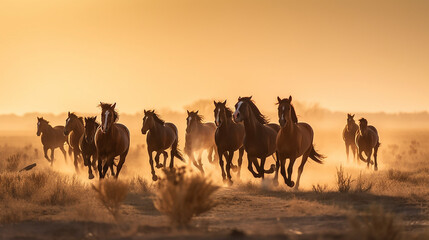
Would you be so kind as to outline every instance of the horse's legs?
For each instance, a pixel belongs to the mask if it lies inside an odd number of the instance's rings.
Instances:
[[[163,165],[159,163],[159,158],[161,153],[164,153],[162,152],[157,152],[155,156],[155,158],[156,168],[160,168],[164,166]]]
[[[128,149],[127,151],[120,155],[120,159],[117,166],[117,170],[116,173],[115,178],[118,178],[120,172],[123,165],[125,161],[125,159],[128,153]]]
[[[114,167],[114,161],[115,159],[114,156],[112,160],[110,164],[109,162],[109,167],[111,171],[111,175],[113,176],[116,176],[114,170],[113,165]]]
[[[94,159],[94,156],[93,155],[89,155],[87,156],[86,156],[88,159],[88,175],[89,177],[87,178],[92,179],[94,178],[94,176],[92,172],[92,166],[93,168],[92,164],[93,165],[91,162],[91,156],[93,156]],[[85,159],[84,160],[85,163]],[[84,157],[85,158],[85,156]]]
[[[56,148],[51,148],[51,166],[53,166],[54,158],[54,149]]]
[[[148,149],[149,158],[149,162],[151,166],[151,172],[153,181],[157,181],[158,180],[158,176],[157,178],[154,168],[153,163],[154,162],[153,160],[152,153],[154,152]]]
[[[102,158],[99,156],[97,156],[98,167],[99,177],[100,179],[104,178],[104,176],[102,172],[102,167],[103,169],[102,162]]]
[[[377,171],[378,169],[378,164],[377,160],[378,150],[379,147],[378,142],[377,144],[374,148],[374,170]]]
[[[67,165],[67,161],[66,152],[64,148],[64,146],[61,146],[59,147],[64,156],[65,162]]]
[[[353,156],[353,160],[354,160],[358,163],[360,163],[359,159],[358,161],[357,153],[357,149],[356,145],[352,144],[350,146],[352,150]]]
[[[265,168],[264,170],[265,162],[266,158],[264,157],[261,158],[261,163],[259,167],[259,173],[262,179],[264,179]]]
[[[298,174],[296,183],[295,187],[296,191],[299,187],[299,186],[301,175],[303,171],[304,166],[307,161],[309,155],[311,151],[311,147],[308,151],[303,154],[302,158],[301,163],[298,169]]]
[[[208,159],[209,163],[213,163],[212,164],[214,163],[214,159],[213,154],[215,151],[215,147],[213,146],[209,148],[207,152],[208,152]]]
[[[240,178],[241,170],[242,162],[243,162],[244,146],[240,147],[242,148],[239,148],[238,164],[238,168],[237,177]]]
[[[350,144],[346,142],[345,145],[346,148],[347,162],[349,162],[349,150]]]
[[[231,175],[230,171],[231,169],[232,160],[234,155],[234,151],[232,149],[230,152],[229,150],[229,155],[227,159],[226,168],[227,176],[230,184],[232,184]]]
[[[43,147],[44,153],[44,157],[49,161],[47,162],[51,162],[51,161],[48,156],[47,153],[47,152],[49,148],[45,146]]]
[[[198,155],[198,161],[199,167],[198,167],[202,174],[203,173],[204,175],[204,171],[202,161],[202,156],[203,150],[200,150],[200,151]]]
[[[164,169],[166,167],[166,163],[168,156],[168,152],[167,151],[163,151],[162,153],[164,158],[163,165]]]
[[[248,160],[248,170],[252,173],[255,178],[257,178],[261,176],[255,172],[253,168],[253,164],[255,164],[256,169],[258,169],[257,159],[256,157],[248,156],[250,155],[247,156]]]
[[[372,148],[368,149],[370,150],[365,151],[365,153],[367,156],[367,161],[366,159],[367,165],[367,167],[368,169],[371,162]]]
[[[293,187],[295,184],[291,179],[292,174],[293,166],[295,162],[296,158],[290,158],[289,167],[288,165],[287,174],[288,176],[286,184],[290,187]]]
[[[103,176],[105,176],[109,167],[113,167],[112,166],[114,162],[114,157],[108,157],[106,160],[106,161],[103,167]],[[115,176],[113,172],[112,172],[112,176]],[[110,169],[112,170],[112,168]]]
[[[277,160],[280,162],[281,172],[282,175],[284,179],[285,184],[288,184],[288,180],[287,179],[285,166],[286,162],[286,158],[282,158]]]
[[[273,179],[273,184],[274,186],[278,186],[279,185],[278,180],[278,174],[280,166],[280,164],[279,155],[277,151],[276,152],[276,164],[275,175]]]
[[[219,163],[221,170],[223,180],[225,183],[226,178],[226,174],[224,168],[223,154],[221,151],[220,152],[218,148],[219,162]],[[227,156],[226,159],[227,161]]]
[[[74,152],[73,150],[74,160],[74,164],[76,173],[79,173],[78,162],[78,158],[79,154],[77,150],[75,150]]]

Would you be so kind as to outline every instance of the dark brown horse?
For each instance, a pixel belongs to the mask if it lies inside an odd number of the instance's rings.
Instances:
[[[104,178],[108,168],[110,167],[115,178],[118,178],[119,174],[128,154],[130,143],[130,134],[128,129],[124,124],[117,123],[119,116],[115,109],[116,103],[112,104],[102,103],[100,101],[100,106],[102,110],[101,115],[101,126],[97,130],[95,134],[95,143],[97,151],[98,165],[99,177]],[[114,158],[119,155],[120,157],[116,170],[116,174],[113,173]],[[103,159],[106,160],[103,167]]]
[[[277,146],[278,162],[281,168],[281,173],[285,182],[289,187],[293,187],[295,184],[295,188],[298,189],[301,175],[305,164],[308,158],[309,157],[316,162],[321,164],[324,157],[315,151],[313,144],[313,137],[314,135],[313,130],[309,124],[302,122],[298,122],[294,108],[291,103],[292,97],[281,99],[277,96],[278,104],[278,109],[279,121],[281,128],[277,136],[276,143]],[[301,163],[298,169],[298,175],[296,185],[291,179],[293,167],[296,159],[302,155]],[[288,168],[288,174],[286,177],[285,164],[288,157],[290,161]],[[276,174],[274,180],[274,184],[278,184],[277,180],[278,176],[278,165],[277,167]]]
[[[143,125],[141,130],[142,134],[147,134],[146,140],[147,142],[147,146],[151,168],[152,177],[153,181],[157,181],[158,178],[155,172],[153,164],[153,158],[152,154],[155,150],[157,153],[155,159],[156,160],[157,168],[159,168],[163,166],[166,167],[166,158],[165,151],[171,147],[171,151],[170,154],[171,158],[169,167],[171,170],[174,166],[174,157],[176,157],[183,161],[183,157],[178,148],[178,131],[176,126],[172,123],[165,122],[161,119],[157,115],[154,110],[150,111],[143,110],[145,115],[143,119]],[[159,164],[159,155],[164,153],[164,164]]]
[[[67,141],[67,137],[63,134],[64,130],[64,126],[58,126],[52,127],[47,120],[37,117],[38,122],[37,123],[37,136],[41,136],[41,141],[43,145],[44,156],[53,166],[54,156],[54,152],[55,148],[60,148],[60,149],[64,156],[65,161],[67,164],[66,150],[65,152],[64,145]],[[49,148],[51,151],[51,158],[48,157],[47,152]]]
[[[81,157],[81,152],[79,147],[79,143],[81,138],[83,135],[84,131],[84,127],[83,118],[78,116],[73,113],[68,112],[68,117],[66,120],[66,124],[64,128],[64,135],[68,136],[68,140],[69,146],[72,149],[74,157],[74,164],[76,172],[79,172],[79,168],[78,166],[79,160]]]
[[[276,168],[273,164],[269,170],[264,170],[265,161],[267,157],[274,154],[276,150],[276,139],[277,133],[276,129],[280,129],[277,124],[269,124],[267,119],[259,110],[250,97],[239,97],[235,107],[235,111],[233,115],[235,122],[244,122],[245,136],[243,144],[247,153],[248,161],[248,168],[254,177],[259,177],[264,178],[264,173],[273,173]],[[254,172],[252,164],[258,169],[258,173]],[[258,165],[257,157],[262,161]]]
[[[345,127],[344,128],[342,135],[343,135],[343,139],[345,143],[347,159],[349,162],[349,149],[351,148],[353,156],[353,158],[357,161],[358,161],[357,154],[357,147],[355,142],[356,132],[357,132],[359,128],[357,124],[355,123],[354,116],[356,115],[347,114],[347,123]]]
[[[88,167],[89,180],[94,178],[91,167],[96,171],[97,155],[97,151],[94,140],[95,134],[99,125],[96,121],[96,117],[87,117],[89,118],[85,118],[85,122],[84,133],[80,139],[79,146],[84,162],[84,165]],[[113,173],[113,166],[111,166],[111,169]],[[92,156],[92,160],[91,162],[91,158]]]
[[[214,123],[209,122],[203,123],[203,116],[198,114],[198,110],[197,112],[191,111],[192,112],[187,111],[188,115],[186,119],[187,123],[185,139],[185,146],[184,150],[185,154],[189,157],[193,164],[199,169],[201,173],[204,173],[202,161],[202,153],[207,150],[208,156],[208,160],[211,164],[218,159],[216,153],[215,135],[216,127]],[[195,152],[198,156],[198,163],[195,159]]]
[[[214,111],[215,123],[217,127],[215,135],[215,142],[216,142],[220,165],[224,182],[227,181],[231,184],[232,183],[230,170],[236,168],[232,163],[233,156],[235,151],[239,150],[238,165],[238,172],[237,174],[240,178],[240,173],[244,151],[244,145],[243,145],[245,133],[244,125],[241,123],[235,123],[232,118],[233,113],[231,109],[226,106],[226,100],[223,102],[214,102],[215,107]],[[225,155],[226,161],[226,174],[224,168],[224,162],[222,158],[223,155]]]
[[[370,163],[372,164],[371,157],[372,153],[374,157],[374,170],[377,171],[378,169],[378,164],[377,159],[378,149],[380,145],[378,132],[376,128],[370,125],[368,127],[368,121],[364,118],[359,119],[359,129],[356,133],[355,139],[359,157],[362,161],[366,162],[368,168]],[[367,159],[362,156],[362,152],[365,152]],[[374,148],[374,154],[373,152]]]

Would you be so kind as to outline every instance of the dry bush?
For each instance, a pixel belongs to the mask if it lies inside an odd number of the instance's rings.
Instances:
[[[381,206],[371,206],[368,212],[365,213],[361,216],[353,216],[349,218],[349,222],[351,227],[351,238],[362,240],[397,240],[402,239],[402,229],[396,218],[393,214],[385,212]]]
[[[312,185],[312,190],[317,193],[323,193],[327,190],[328,186],[329,185],[323,184],[325,185],[316,184],[318,185]]]
[[[175,227],[187,227],[193,217],[208,211],[216,206],[216,202],[212,199],[212,196],[220,187],[215,185],[209,180],[199,174],[191,174],[184,168],[169,170],[164,170],[165,177],[160,180],[154,201],[154,205],[159,211],[167,216]]]
[[[137,193],[149,193],[150,191],[150,186],[147,180],[139,176],[137,177],[133,177],[129,182],[129,188],[130,192]]]
[[[12,155],[7,158],[6,159],[6,171],[13,172],[18,170],[19,163],[20,165],[21,154],[17,153]]]
[[[353,191],[358,193],[367,192],[371,190],[373,186],[372,182],[370,182],[366,180],[362,177],[362,173],[360,173],[358,178],[356,179],[356,183],[355,187]]]
[[[122,181],[113,178],[111,179],[103,179],[99,181],[97,185],[92,185],[93,189],[97,192],[97,197],[103,205],[109,212],[113,216],[116,221],[120,221],[120,208],[126,197],[128,193],[128,188],[129,188],[128,184]]]
[[[341,164],[339,170],[337,167],[337,183],[338,191],[344,193],[348,193],[351,188],[351,184],[353,181],[351,178],[352,176],[344,172],[342,165]]]
[[[388,179],[397,181],[402,182],[410,181],[412,173],[411,172],[407,172],[393,169],[389,169],[388,174]]]

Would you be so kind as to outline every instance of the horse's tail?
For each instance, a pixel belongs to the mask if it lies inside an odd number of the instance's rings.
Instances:
[[[176,157],[182,161],[185,162],[184,158],[181,152],[177,147],[176,150],[174,152],[175,157]]]
[[[179,148],[178,150],[178,131],[176,127],[174,125],[174,130],[176,134],[176,139],[174,143],[173,144],[172,148],[173,152],[172,150],[172,155],[173,155],[182,161],[185,162],[184,158],[180,150]]]
[[[316,152],[314,148],[314,144],[313,146],[312,144],[310,153],[309,157],[316,162],[320,164],[323,164],[323,159],[326,157]]]
[[[68,154],[71,159],[73,151],[70,145],[69,143],[68,145]]]

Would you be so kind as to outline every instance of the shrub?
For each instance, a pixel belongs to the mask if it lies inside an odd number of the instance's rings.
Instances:
[[[349,191],[351,187],[351,184],[353,180],[351,179],[351,175],[345,173],[343,168],[341,164],[339,170],[337,167],[337,181],[338,191],[344,193],[350,192]]]
[[[129,186],[126,183],[116,179],[101,179],[97,185],[92,185],[93,189],[97,192],[97,197],[103,205],[112,215],[116,221],[120,220],[120,208],[127,195]]]

